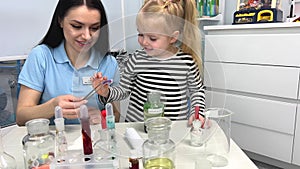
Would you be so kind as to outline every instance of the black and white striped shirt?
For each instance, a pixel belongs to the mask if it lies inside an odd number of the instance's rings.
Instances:
[[[194,106],[200,106],[200,110],[204,110],[205,106],[205,96],[203,82],[197,65],[194,61],[191,55],[189,55],[180,51],[176,54],[166,59],[161,59],[149,56],[142,50],[134,52],[126,63],[125,68],[120,81],[120,86],[115,86],[110,88],[110,93],[107,101],[121,100],[126,98],[130,95],[128,110],[125,121],[143,121],[143,106],[147,99],[147,93],[153,91],[157,91],[161,93],[161,102],[165,105],[164,112],[164,116],[169,118],[172,120],[180,120],[187,119],[191,113],[194,113]],[[192,107],[191,112],[189,111],[189,107]]]

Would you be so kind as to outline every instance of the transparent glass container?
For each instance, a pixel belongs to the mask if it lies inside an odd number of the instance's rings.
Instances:
[[[144,104],[144,122],[146,122],[149,118],[158,117],[163,117],[164,115],[164,105],[160,100],[160,96],[161,96],[159,92],[151,92],[147,94],[147,100]],[[144,125],[145,132],[147,132],[146,129],[146,125]]]
[[[148,139],[144,142],[142,147],[143,149],[143,165],[145,169],[174,169],[175,167],[174,163],[175,163],[176,152],[175,151],[175,144],[169,137],[171,126],[172,121],[165,117],[155,117],[147,120],[145,123],[148,133]]]
[[[14,157],[4,151],[4,149],[2,141],[2,134],[0,131],[1,136],[0,141],[0,169],[16,169],[16,161]],[[0,129],[1,131],[1,127]]]
[[[22,141],[23,147],[23,151],[25,166],[26,169],[31,169],[33,168],[50,166],[50,165],[54,158],[55,146],[55,135],[49,131],[49,120],[47,119],[35,119],[28,121],[25,125],[27,128],[28,134],[24,137]]]

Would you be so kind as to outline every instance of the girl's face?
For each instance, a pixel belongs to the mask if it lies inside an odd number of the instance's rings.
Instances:
[[[71,56],[75,57],[79,56],[80,53],[84,52],[88,52],[90,49],[96,42],[99,36],[100,32],[100,16],[101,18],[99,11],[95,9],[89,9],[85,6],[79,6],[81,7],[72,8],[68,11],[67,15],[61,20],[60,24],[63,29],[63,31],[65,39],[65,47],[68,55]]]
[[[174,42],[173,38],[166,35],[159,34],[155,33],[145,33],[138,31],[139,32],[138,37],[138,41],[139,43],[143,48],[149,56],[153,56],[161,58],[166,58],[173,55],[174,53],[174,46],[172,45]]]
[[[140,19],[137,23],[138,38],[138,42],[149,56],[153,56],[161,58],[165,58],[169,57],[173,55],[177,52],[177,49],[173,44],[177,41],[178,31],[176,31],[172,33],[169,33],[172,31],[166,31],[163,26],[167,26],[163,19],[157,18],[153,19],[153,18],[142,17],[144,18],[138,18]]]

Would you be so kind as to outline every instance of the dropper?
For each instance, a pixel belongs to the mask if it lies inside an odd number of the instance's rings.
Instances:
[[[91,97],[100,89],[102,85],[104,85],[108,84],[108,85],[114,82],[113,81],[112,79],[108,79],[110,80],[106,80],[99,84],[92,90],[83,98],[81,99],[83,100],[87,100]]]
[[[199,121],[199,110],[200,110],[199,106],[195,106],[195,119],[198,119]]]

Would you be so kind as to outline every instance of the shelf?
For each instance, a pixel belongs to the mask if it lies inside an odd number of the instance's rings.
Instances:
[[[202,21],[216,21],[217,22],[222,20],[222,14],[218,14],[217,16],[213,17],[202,17],[197,19],[197,20]]]

